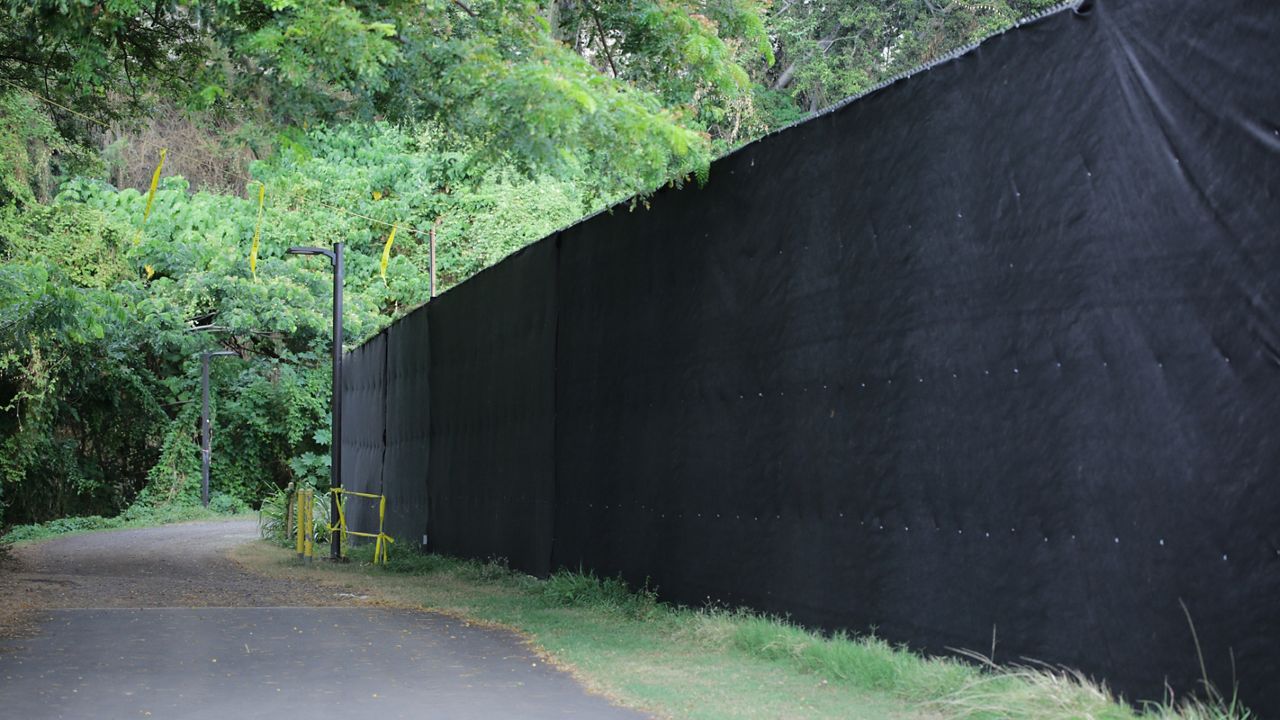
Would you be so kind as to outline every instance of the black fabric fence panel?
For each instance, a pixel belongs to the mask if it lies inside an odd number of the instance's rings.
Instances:
[[[554,492],[554,447],[555,287],[556,255],[554,241],[548,239],[517,253],[428,304],[432,353],[430,368],[430,432],[429,533],[431,547],[449,553],[479,558],[501,557],[528,573],[545,574],[549,568]]]
[[[344,488],[373,494],[381,492],[383,483],[387,337],[385,333],[376,336],[357,349],[344,355],[342,383],[342,424],[343,428],[342,477]],[[353,497],[343,500],[349,529],[366,532],[377,532],[377,507],[367,500]]]
[[[427,531],[427,477],[430,448],[430,388],[429,379],[430,343],[427,311],[420,310],[405,317],[387,331],[386,396],[386,448],[384,464],[385,491],[387,498],[386,533],[416,546]]]
[[[1026,657],[1083,668],[1135,699],[1159,699],[1166,681],[1180,693],[1196,687],[1201,671],[1184,606],[1198,632],[1210,678],[1268,717],[1280,716],[1280,487],[1272,477],[1280,463],[1280,237],[1280,98],[1271,75],[1280,64],[1280,15],[1263,0],[1097,0],[1009,32],[964,55],[753,144],[714,164],[707,186],[659,192],[648,211],[604,213],[528,248],[430,303],[429,372],[429,422],[429,431],[429,533],[435,550],[474,557],[502,556],[534,574],[563,566],[655,583],[666,599],[697,604],[710,600],[781,612],[815,626],[867,631],[929,651],[968,647],[1010,662]],[[408,465],[386,475],[388,486],[422,481]]]

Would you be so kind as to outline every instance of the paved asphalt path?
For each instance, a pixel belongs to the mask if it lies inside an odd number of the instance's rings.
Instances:
[[[223,522],[82,535],[20,548],[0,572],[8,575],[0,585],[0,599],[41,605],[32,630],[0,642],[0,717],[89,719],[162,718],[245,720],[252,718],[642,718],[587,692],[567,674],[546,665],[512,633],[473,627],[448,617],[422,612],[365,607],[340,593],[249,574],[224,557],[230,546],[256,538],[253,522]]]

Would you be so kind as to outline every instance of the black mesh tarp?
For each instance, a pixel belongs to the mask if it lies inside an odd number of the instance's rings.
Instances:
[[[387,338],[385,333],[376,336],[355,350],[344,355],[342,382],[342,482],[345,489],[371,493],[381,493],[383,477],[386,377],[385,373]],[[377,519],[376,506],[365,500],[353,497],[344,500],[344,507],[349,529],[376,533]]]
[[[427,311],[420,310],[407,316],[387,330],[386,454],[384,463],[385,491],[387,498],[386,532],[412,548],[419,546],[427,529],[427,478],[430,443],[430,394],[429,377],[430,343]]]
[[[713,165],[708,185],[657,193],[651,210],[600,215],[522,251],[430,305],[430,526],[437,550],[476,557],[503,556],[532,573],[564,565],[654,582],[668,600],[741,603],[823,627],[868,631],[930,651],[964,648],[1069,665],[1103,677],[1134,700],[1160,698],[1166,680],[1180,693],[1195,687],[1201,671],[1184,608],[1195,623],[1211,680],[1228,693],[1236,679],[1243,699],[1266,716],[1280,715],[1280,522],[1280,438],[1272,428],[1280,408],[1280,240],[1280,99],[1272,75],[1280,63],[1280,12],[1264,0],[1099,0],[1085,16],[1066,10],[991,40],[977,49],[752,145]]]
[[[554,475],[555,240],[546,240],[515,254],[429,304],[431,357],[430,378],[431,438],[428,529],[432,546],[443,551],[482,559],[505,558],[514,567],[533,573],[547,573],[552,532]]]
[[[1248,700],[1272,702],[1280,635],[1279,493],[1270,478],[1280,463],[1273,425],[1280,402],[1276,317],[1280,275],[1279,97],[1267,79],[1280,58],[1275,11],[1263,3],[1103,2],[1086,18],[1068,12],[987,42],[979,50],[752,146],[715,165],[707,188],[660,194],[652,212],[604,216],[564,232],[560,240],[556,564],[652,579],[670,598],[698,604],[708,598],[784,612],[809,623],[866,630],[932,650],[995,647],[997,661],[1032,657],[1099,672],[1140,698],[1158,698],[1166,681],[1192,688],[1200,672],[1182,602],[1197,624],[1213,679],[1230,689],[1232,652]]]

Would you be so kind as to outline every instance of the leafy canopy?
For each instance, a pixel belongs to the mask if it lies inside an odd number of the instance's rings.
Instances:
[[[706,167],[712,146],[696,106],[710,96],[733,98],[751,87],[736,47],[748,47],[762,57],[772,58],[756,0],[653,0],[539,3],[515,0],[393,0],[386,2],[323,0],[111,0],[4,0],[6,12],[0,22],[0,76],[91,118],[109,121],[143,117],[154,97],[179,101],[187,106],[237,114],[263,111],[276,124],[304,126],[340,119],[431,121],[453,139],[470,142],[490,163],[509,162],[521,170],[577,177],[606,194],[642,190]],[[92,121],[66,114],[65,123],[87,130]]]

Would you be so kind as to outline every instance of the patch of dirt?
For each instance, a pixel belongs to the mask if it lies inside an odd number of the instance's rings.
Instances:
[[[182,524],[151,528],[82,534],[4,549],[0,554],[0,637],[24,636],[42,610],[64,608],[219,607],[342,606],[364,604],[349,594],[343,596],[331,588],[282,577],[266,577],[249,572],[227,557],[230,549],[258,538],[256,524],[252,519]]]
[[[16,556],[12,547],[0,544],[0,641],[24,635],[30,628],[30,620],[34,610],[41,606],[40,596],[43,586],[21,582],[19,578],[24,570],[24,566]]]

